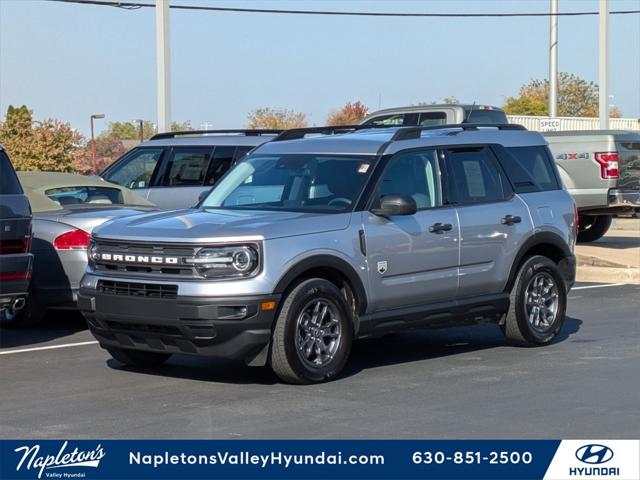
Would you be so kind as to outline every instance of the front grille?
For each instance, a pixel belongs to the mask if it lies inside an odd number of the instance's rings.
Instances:
[[[151,284],[145,283],[138,283],[103,280],[99,280],[97,284],[97,291],[106,295],[111,295],[135,297],[173,299],[177,298],[178,289],[178,285]]]
[[[170,257],[178,259],[176,264],[154,264],[150,262],[128,262],[112,260],[94,260],[94,271],[112,274],[130,274],[160,276],[199,277],[191,265],[185,264],[184,259],[193,258],[198,247],[185,246],[159,245],[114,242],[106,241],[96,241],[94,248],[101,253],[109,253],[113,255],[132,256],[137,257],[141,256],[163,258]]]

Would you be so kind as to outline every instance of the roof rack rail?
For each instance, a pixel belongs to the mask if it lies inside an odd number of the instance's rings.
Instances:
[[[415,139],[420,138],[422,131],[448,129],[460,129],[464,131],[477,130],[480,128],[495,128],[499,130],[527,130],[524,126],[517,124],[476,124],[467,123],[463,124],[451,124],[443,125],[421,126],[413,126],[403,127],[396,131],[389,142],[404,140]]]
[[[277,135],[284,131],[280,129],[225,129],[221,130],[192,130],[169,132],[159,133],[151,137],[150,140],[155,140],[172,138],[184,136],[192,136],[214,134],[243,134],[246,136]]]
[[[315,134],[313,133],[328,135],[347,133],[359,130],[377,128],[377,126],[365,125],[345,125],[341,126],[327,126],[317,127],[297,128],[289,129],[284,131],[274,139],[271,141],[281,141],[298,139],[302,139],[308,134]],[[386,126],[384,127],[388,128],[390,127]]]

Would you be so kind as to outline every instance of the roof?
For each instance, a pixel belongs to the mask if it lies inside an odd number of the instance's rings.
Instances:
[[[500,130],[490,127],[481,127],[471,130],[464,130],[460,127],[452,127],[422,130],[420,138],[391,141],[394,134],[401,129],[410,129],[414,127],[398,127],[365,129],[343,134],[316,136],[302,139],[279,141],[266,143],[254,151],[254,154],[278,154],[293,153],[302,154],[306,153],[323,154],[350,154],[373,155],[379,154],[384,145],[384,154],[392,154],[404,149],[433,146],[497,143],[506,146],[521,146],[546,145],[546,141],[539,133],[525,130]]]
[[[243,146],[257,146],[274,138],[278,133],[263,133],[257,134],[259,130],[244,129],[246,130],[239,130],[235,133],[225,132],[227,133],[216,133],[216,131],[197,131],[173,132],[173,137],[163,137],[170,134],[162,134],[156,135],[160,138],[153,138],[138,145],[144,147],[185,145],[183,146],[213,146],[220,145]],[[255,132],[256,134],[250,134],[250,132]]]
[[[384,114],[415,112],[427,112],[433,110],[437,110],[457,108],[476,110],[482,110],[489,106],[491,110],[503,111],[498,107],[489,105],[477,104],[431,104],[427,105],[417,105],[382,109],[368,114],[366,118],[377,116]]]
[[[26,172],[22,171],[17,173],[21,184],[29,200],[33,211],[36,212],[64,209],[61,205],[51,199],[46,195],[46,191],[52,189],[68,187],[92,187],[115,188],[122,192],[124,203],[130,205],[147,205],[152,206],[153,204],[125,187],[112,183],[103,180],[98,177],[93,177],[68,173],[54,172]]]

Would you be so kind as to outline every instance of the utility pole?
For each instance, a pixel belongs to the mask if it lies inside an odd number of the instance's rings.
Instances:
[[[169,18],[170,7],[169,0],[156,0],[156,44],[157,66],[157,97],[158,133],[170,131],[171,117],[170,76],[171,76],[170,61],[170,16]]]
[[[97,173],[96,156],[96,147],[94,129],[94,120],[99,119],[104,119],[106,114],[92,114],[90,117],[91,146],[91,157],[92,161],[91,165],[92,169],[92,173]]]
[[[557,15],[558,11],[558,0],[550,0],[550,40],[549,63],[549,100],[548,111],[550,117],[556,117],[557,115],[558,78],[558,51],[558,19]]]
[[[599,0],[599,123],[600,129],[609,129],[608,85],[608,0]]]

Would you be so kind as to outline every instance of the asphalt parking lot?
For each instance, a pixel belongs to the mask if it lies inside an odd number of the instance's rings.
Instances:
[[[225,361],[174,356],[162,369],[138,370],[121,367],[93,342],[78,313],[60,312],[49,316],[45,326],[32,330],[0,330],[0,375],[2,386],[0,409],[0,437],[9,438],[401,438],[637,438],[640,426],[640,285],[578,284],[570,294],[568,317],[559,340],[549,347],[525,349],[507,346],[498,328],[492,325],[405,333],[356,343],[344,375],[332,383],[301,387],[281,384],[267,368],[251,368]]]

